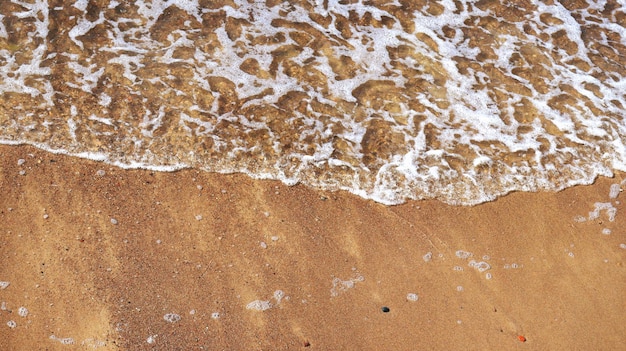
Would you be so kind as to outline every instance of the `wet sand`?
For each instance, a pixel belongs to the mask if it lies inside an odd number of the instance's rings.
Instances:
[[[187,170],[171,173],[119,169],[105,164],[43,152],[28,146],[0,146],[0,280],[10,284],[0,291],[0,350],[299,350],[619,350],[626,342],[626,248],[625,194],[609,199],[609,187],[626,177],[620,173],[613,179],[599,178],[594,185],[574,187],[558,193],[514,193],[493,202],[471,207],[453,207],[431,200],[388,207],[342,192],[325,192],[237,175],[223,175]],[[617,210],[613,222],[605,209],[589,220],[595,203],[609,203]],[[491,268],[481,272],[469,262],[486,262]],[[252,307],[270,307],[261,312]]]

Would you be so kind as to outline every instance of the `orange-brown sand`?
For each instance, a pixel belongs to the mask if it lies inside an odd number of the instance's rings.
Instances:
[[[316,191],[300,186],[287,187],[276,181],[256,181],[241,175],[222,175],[190,170],[168,173],[120,169],[105,164],[43,152],[30,146],[0,146],[0,281],[11,283],[0,291],[0,350],[475,350],[621,350],[626,344],[626,231],[625,194],[609,199],[610,184],[622,182],[623,175],[556,193],[514,193],[493,202],[471,207],[452,207],[432,200],[388,207],[346,193]],[[617,211],[613,222],[605,209],[598,218],[584,221],[597,203],[610,203]],[[468,263],[484,261],[492,268],[482,273]],[[467,252],[468,258],[458,258],[459,250]],[[262,312],[247,307],[270,307]]]

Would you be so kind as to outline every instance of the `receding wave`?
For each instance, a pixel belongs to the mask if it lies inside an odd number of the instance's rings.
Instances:
[[[269,178],[325,189],[343,189],[386,204],[398,204],[410,199],[436,199],[453,204],[473,205],[513,191],[557,190],[573,185],[593,182],[596,176],[626,170],[626,10],[620,1],[413,1],[210,1],[204,0],[154,1],[27,1],[9,0],[0,2],[0,143],[28,143],[51,151],[106,161],[120,166],[171,169],[194,167],[213,172],[243,172],[257,178]]]

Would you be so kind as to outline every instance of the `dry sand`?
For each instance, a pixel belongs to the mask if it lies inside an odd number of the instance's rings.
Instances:
[[[301,186],[288,187],[274,181],[255,181],[241,175],[221,175],[189,170],[170,173],[119,169],[105,164],[43,152],[31,147],[0,146],[0,280],[11,284],[0,291],[0,350],[502,350],[619,350],[626,344],[625,195],[609,199],[610,184],[622,182],[623,175],[556,193],[514,193],[490,203],[472,207],[452,207],[432,200],[388,207],[342,192],[317,192]],[[605,209],[598,218],[580,222],[598,203],[610,203],[617,211],[613,222]],[[467,264],[472,260],[487,262],[492,268],[482,273]],[[256,307],[272,307],[261,312],[246,307],[257,299]],[[466,259],[456,257],[459,249],[474,254]],[[417,294],[417,301],[407,300],[408,294]],[[430,252],[433,257],[427,262],[423,257]]]

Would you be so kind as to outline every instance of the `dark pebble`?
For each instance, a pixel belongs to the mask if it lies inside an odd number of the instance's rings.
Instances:
[[[390,309],[389,308],[385,306],[386,307],[383,307],[381,308],[382,312],[386,313],[390,312]]]

